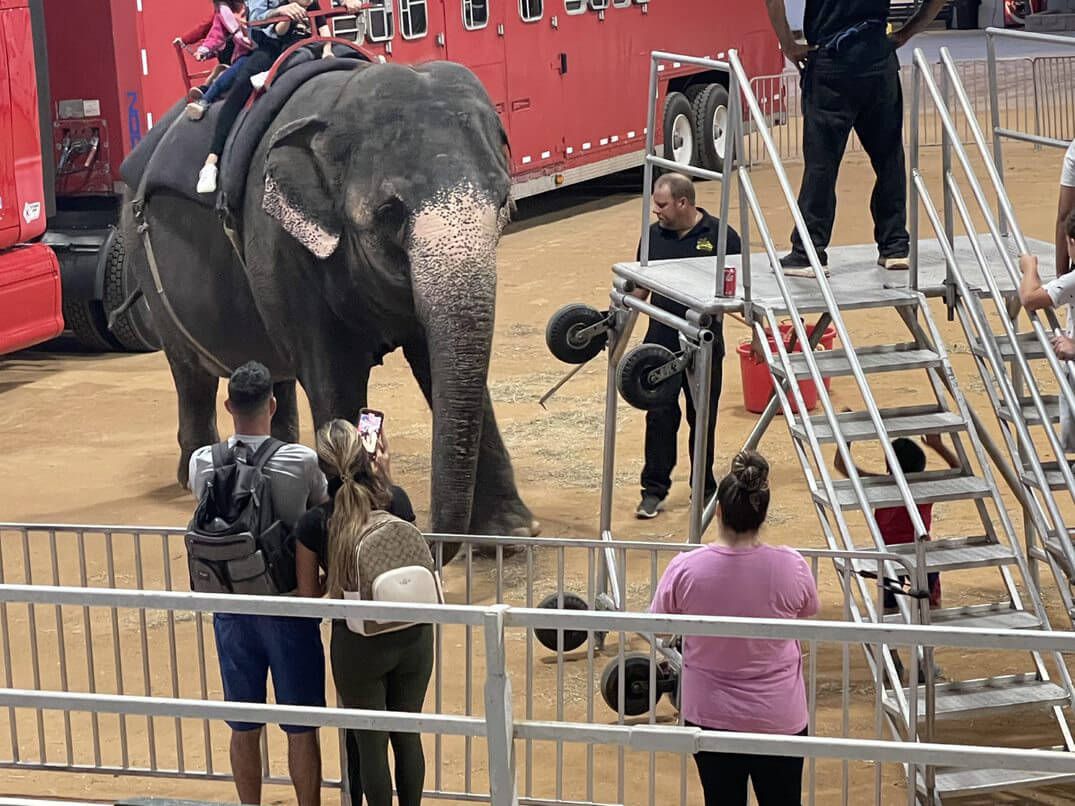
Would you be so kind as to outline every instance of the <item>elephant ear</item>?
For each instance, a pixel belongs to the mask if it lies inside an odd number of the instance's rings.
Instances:
[[[342,219],[336,206],[337,184],[317,150],[317,138],[329,126],[326,120],[316,116],[308,116],[287,123],[274,133],[266,159],[263,208],[286,231],[318,258],[326,259],[337,249],[341,237]]]

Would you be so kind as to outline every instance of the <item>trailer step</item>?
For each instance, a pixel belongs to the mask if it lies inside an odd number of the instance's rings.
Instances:
[[[1041,418],[1035,405],[1030,397],[1020,397],[1020,404],[1021,418],[1029,425],[1041,425]],[[1058,395],[1041,395],[1048,418],[1049,423],[1058,423],[1060,418],[1060,404]],[[998,409],[998,416],[1009,422],[1013,422],[1011,413],[1006,405],[1002,403]]]
[[[1045,357],[1045,350],[1034,332],[1024,332],[1017,334],[1017,339],[1021,353],[1028,359],[1039,359]],[[1013,357],[1013,352],[1010,342],[1004,334],[996,334],[995,338],[1001,357],[1006,361],[1010,361]],[[981,344],[976,342],[971,345],[971,351],[976,355],[984,357],[985,351]]]
[[[924,544],[927,570],[936,572],[1012,564],[1016,561],[1013,551],[1008,547],[993,541],[987,536],[928,541]],[[913,557],[915,553],[915,543],[887,545],[887,551],[897,554]]]
[[[876,373],[935,368],[941,366],[941,359],[935,351],[904,345],[893,345],[889,346],[858,348],[856,354],[863,373]],[[852,374],[851,365],[844,349],[813,353],[821,375],[827,377],[847,376]],[[797,379],[810,379],[810,372],[803,353],[793,353],[790,357],[793,373]],[[771,369],[772,373],[784,376],[783,366],[776,362]]]
[[[974,476],[954,476],[948,471],[913,474],[907,477],[912,497],[918,504],[935,502],[984,498],[991,495],[991,490],[984,480]],[[868,505],[873,508],[899,506],[903,504],[903,499],[895,482],[889,476],[861,480]],[[845,510],[859,508],[859,500],[849,480],[833,481],[836,498],[836,505]],[[814,493],[815,501],[826,506],[833,507],[823,489]]]
[[[1031,612],[1013,609],[1008,602],[930,610],[930,625],[956,626],[983,629],[1036,629],[1042,625],[1041,619]],[[906,623],[900,613],[884,615],[884,622],[901,624]]]
[[[954,432],[966,430],[966,422],[955,412],[928,410],[932,407],[909,407],[905,409],[881,410],[881,414],[888,436],[892,438]],[[867,412],[839,413],[837,420],[841,432],[847,441],[870,439],[875,439],[878,434]],[[818,442],[830,443],[835,441],[832,429],[825,416],[813,416],[810,422]],[[804,441],[808,440],[801,420],[796,419],[792,432],[795,437]]]
[[[1042,787],[1057,785],[1075,781],[1075,773],[1054,773],[999,769],[974,769],[938,767],[935,772],[936,791],[941,797],[956,798],[1001,791]],[[920,783],[920,792],[925,790]],[[1053,748],[1059,751],[1063,748]]]
[[[1001,710],[1010,710],[1051,707],[1069,702],[1069,697],[1064,688],[1050,681],[1039,680],[1034,673],[1015,675],[936,684],[936,719],[967,718]],[[925,717],[925,686],[919,686],[918,697],[918,718],[922,721]],[[885,707],[892,712],[898,710],[890,695],[885,696]],[[905,696],[909,696],[909,689],[904,689]]]

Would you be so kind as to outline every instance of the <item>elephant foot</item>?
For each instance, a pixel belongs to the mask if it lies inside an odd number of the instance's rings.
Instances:
[[[540,524],[521,500],[516,499],[501,499],[491,502],[476,502],[472,516],[470,533],[477,535],[494,535],[514,537],[536,537],[540,531]],[[488,544],[476,546],[475,553],[483,557],[496,557],[496,550],[494,546]],[[524,545],[503,545],[503,553],[505,557],[513,555],[523,550]]]

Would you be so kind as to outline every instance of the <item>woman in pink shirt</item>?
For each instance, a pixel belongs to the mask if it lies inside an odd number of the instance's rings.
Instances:
[[[800,618],[815,615],[819,607],[817,587],[807,562],[793,549],[762,544],[759,534],[769,507],[768,461],[754,451],[743,451],[734,458],[730,472],[718,485],[719,541],[675,557],[661,579],[651,609],[657,613],[768,618]],[[807,735],[808,714],[799,643],[793,640],[685,636],[684,640],[681,708],[686,724],[712,730]],[[759,806],[789,806],[800,803],[803,758],[702,752],[694,754],[707,806],[747,804],[747,782],[751,779]]]

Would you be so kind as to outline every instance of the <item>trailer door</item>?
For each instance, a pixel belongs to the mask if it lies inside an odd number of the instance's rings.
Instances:
[[[506,44],[509,55],[507,62],[507,112],[514,176],[535,171],[547,172],[564,161],[564,122],[561,51],[558,30],[553,26],[551,18],[558,14],[559,0],[501,0],[509,5],[504,10],[507,33]]]
[[[481,80],[506,125],[506,97],[504,19],[504,0],[444,0],[444,20],[446,59],[466,65]]]

